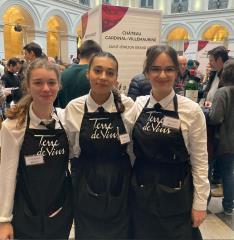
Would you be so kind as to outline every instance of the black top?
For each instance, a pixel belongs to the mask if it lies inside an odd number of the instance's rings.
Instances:
[[[5,87],[6,88],[19,87],[19,89],[13,90],[12,89],[12,94],[6,97],[6,101],[9,105],[12,100],[15,102],[15,103],[19,101],[19,100],[22,96],[22,92],[20,88],[21,86],[20,81],[16,74],[13,73],[9,71],[7,71],[2,77],[3,84]]]

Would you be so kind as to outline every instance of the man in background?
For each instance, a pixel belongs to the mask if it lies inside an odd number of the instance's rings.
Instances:
[[[90,89],[90,85],[89,81],[86,76],[86,73],[88,69],[90,59],[94,54],[102,51],[101,47],[95,41],[91,40],[87,40],[82,43],[82,44],[79,50],[80,50],[79,58],[80,58],[79,64],[75,64],[68,68],[63,71],[61,76],[61,80],[62,88],[59,93],[58,96],[58,103],[59,107],[63,108],[67,107],[66,106],[71,100],[84,95],[88,93]]]
[[[229,58],[227,49],[223,46],[219,46],[209,51],[208,52],[209,62],[211,69],[208,82],[206,87],[204,91],[205,102],[204,106],[207,110],[212,106],[212,102],[215,94],[218,88],[222,87],[222,83],[220,80],[224,64]],[[213,126],[207,125],[208,139],[207,146],[208,144],[208,149],[209,171],[209,179],[212,185],[211,191],[211,195],[215,197],[219,197],[223,196],[222,186],[221,184],[220,167],[222,167],[216,160],[215,152],[216,148],[216,144],[218,139],[219,132],[218,128]]]
[[[179,72],[177,79],[175,80],[174,89],[177,94],[184,96],[185,94],[185,86],[187,82],[189,79],[189,71],[187,67],[187,62],[188,64],[187,58],[184,56],[178,56],[179,68],[180,71]]]
[[[23,49],[24,49],[24,56],[26,61],[29,62],[30,62],[42,56],[42,49],[40,45],[34,42],[31,42],[26,45],[25,45]]]

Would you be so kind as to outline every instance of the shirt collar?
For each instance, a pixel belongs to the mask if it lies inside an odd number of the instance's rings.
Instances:
[[[52,119],[50,120],[41,119],[37,116],[36,115],[33,111],[32,106],[32,102],[29,109],[29,111],[30,121],[32,122],[34,126],[39,126],[41,122],[42,121],[46,123],[48,123],[53,119],[55,119],[56,122],[59,122],[59,118],[58,117],[54,111],[54,109],[51,113],[51,115]]]
[[[173,89],[172,89],[171,93],[167,96],[158,102],[153,96],[152,94],[152,90],[151,89],[150,95],[150,99],[148,107],[153,107],[156,103],[160,103],[160,104],[164,110],[165,109],[166,109],[171,102],[172,102],[175,95],[175,93]]]
[[[87,97],[87,107],[89,112],[96,112],[98,108],[98,107],[102,106],[106,112],[113,112],[113,109],[116,109],[114,102],[114,97],[112,91],[108,99],[101,105],[99,105],[95,102],[91,96],[90,91]]]

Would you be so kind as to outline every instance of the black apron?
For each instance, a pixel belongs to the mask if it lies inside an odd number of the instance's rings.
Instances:
[[[78,159],[75,186],[74,192],[75,196],[75,211],[76,237],[79,239],[127,239],[129,232],[129,212],[128,201],[131,169],[132,169],[129,157],[126,152],[127,144],[120,144],[119,135],[127,133],[121,117],[121,114],[117,112],[113,113],[103,112],[99,112],[89,113],[85,102],[84,114],[81,127],[79,140],[80,144],[81,153]]]
[[[179,119],[178,110],[177,96],[173,98],[175,111],[170,111],[161,109],[147,108],[149,100],[147,102],[135,124],[133,130],[134,151],[136,158],[133,169],[132,186],[132,216],[134,239],[161,239],[165,240],[174,239],[183,240],[196,239],[201,239],[200,231],[196,228],[192,228],[191,217],[191,213],[193,197],[193,185],[189,157],[180,128],[178,129],[166,127],[161,124],[165,116],[177,119]]]
[[[73,220],[72,207],[72,192],[70,175],[68,169],[69,150],[67,137],[65,131],[60,122],[62,129],[45,130],[29,128],[30,119],[28,114],[27,122],[24,139],[21,147],[18,170],[17,181],[15,196],[12,222],[14,231],[14,238],[19,239],[68,239]],[[43,155],[44,163],[30,165],[26,160],[27,156],[33,155]],[[61,210],[53,217],[51,215],[59,209]]]

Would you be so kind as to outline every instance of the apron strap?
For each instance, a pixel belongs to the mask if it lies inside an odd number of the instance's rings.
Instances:
[[[173,98],[174,108],[174,110],[177,114],[178,112],[178,101],[176,93]]]
[[[61,129],[63,129],[65,132],[65,130],[58,116],[56,108],[54,108],[54,112],[58,118]]]

